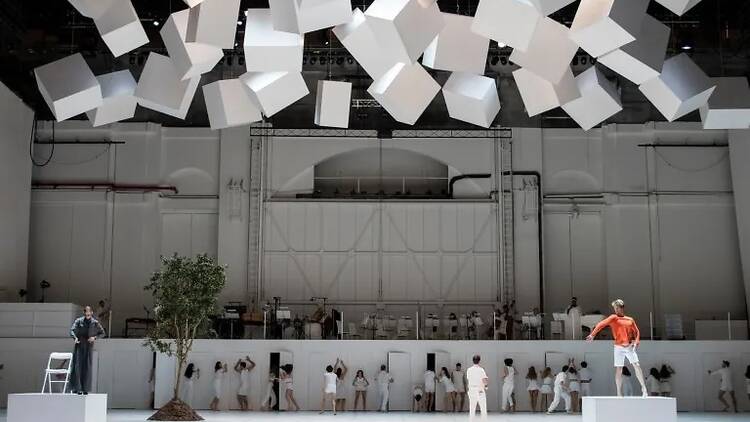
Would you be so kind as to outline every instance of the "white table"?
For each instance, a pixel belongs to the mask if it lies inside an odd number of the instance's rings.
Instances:
[[[0,337],[11,338],[26,338],[30,337],[51,338],[60,338],[69,337],[70,328],[75,318],[82,315],[81,306],[70,303],[0,303]]]

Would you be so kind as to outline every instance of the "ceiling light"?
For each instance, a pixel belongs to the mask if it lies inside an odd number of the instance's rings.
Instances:
[[[689,45],[685,45],[681,46],[681,49],[685,51],[693,50],[692,49],[693,47]]]
[[[506,44],[501,42],[498,42],[498,47],[501,48],[505,48],[506,46]]]
[[[159,22],[158,20],[154,20],[153,23],[154,26],[159,26]]]
[[[238,20],[237,23],[238,26],[242,26],[243,24],[244,23],[240,20]]]

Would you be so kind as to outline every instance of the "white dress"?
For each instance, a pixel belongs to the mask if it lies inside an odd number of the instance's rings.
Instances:
[[[647,389],[649,394],[658,394],[661,392],[660,388],[660,384],[659,380],[654,377],[649,375],[646,380]]]
[[[293,391],[294,389],[293,375],[286,374],[286,372],[282,372],[287,376],[283,378],[282,383],[285,389],[288,390]]]
[[[445,376],[441,376],[439,380],[443,385],[446,393],[451,393],[456,392],[456,389],[454,384],[449,377]]]
[[[665,378],[667,379],[662,379],[660,382],[660,392],[663,393],[672,393],[672,389],[670,381],[670,378]]]
[[[434,393],[435,391],[435,374],[432,370],[427,370],[424,375],[424,387],[425,393]]]
[[[553,382],[553,378],[550,376],[548,376],[543,379],[542,385],[540,390],[541,394],[552,394],[553,392],[552,388]]]
[[[236,395],[245,396],[249,395],[250,384],[249,375],[249,370],[242,370],[239,375],[240,381],[239,389]]]
[[[365,391],[367,391],[368,384],[367,380],[363,377],[362,378],[356,377],[354,378],[353,385],[356,391],[360,392]]]
[[[580,384],[579,379],[577,374],[570,374],[568,378],[569,380],[569,390],[572,392],[580,392]]]
[[[527,379],[528,384],[527,391],[536,391],[540,390],[539,383],[537,378],[532,378],[534,379]]]
[[[337,383],[338,379],[335,373],[330,372],[326,372],[324,375],[325,386],[324,390],[325,394],[336,394],[337,388]]]
[[[452,380],[453,382],[457,392],[461,393],[465,393],[466,391],[464,376],[464,372],[462,371],[454,371],[452,375]]]
[[[222,387],[224,375],[224,372],[221,370],[217,370],[214,374],[213,385],[214,393],[214,397],[219,399],[222,395]]]
[[[346,400],[349,394],[348,390],[347,385],[344,381],[344,379],[340,378],[337,377],[336,392],[336,399],[339,400]]]

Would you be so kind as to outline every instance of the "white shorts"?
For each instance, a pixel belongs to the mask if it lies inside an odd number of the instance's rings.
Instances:
[[[638,357],[633,345],[627,347],[616,345],[614,347],[614,367],[625,367],[625,360],[627,357],[628,362],[632,364],[640,363]]]

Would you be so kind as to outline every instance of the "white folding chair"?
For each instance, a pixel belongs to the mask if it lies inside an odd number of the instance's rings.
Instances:
[[[53,394],[52,383],[62,383],[63,387],[61,393],[65,393],[69,380],[72,364],[73,354],[68,352],[63,353],[61,352],[52,352],[49,357],[47,366],[45,370],[45,377],[41,393],[44,393],[47,385],[49,385],[49,393]],[[61,361],[63,364],[61,368],[52,368],[53,361]],[[65,375],[65,380],[52,379],[60,375]],[[65,361],[67,361],[67,365],[66,367]]]

